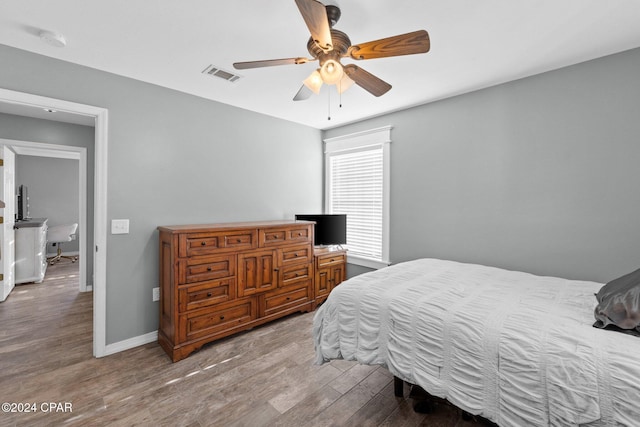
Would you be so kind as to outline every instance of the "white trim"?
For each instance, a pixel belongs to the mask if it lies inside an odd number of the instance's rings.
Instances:
[[[392,125],[382,127],[335,137],[324,139],[324,160],[325,164],[324,177],[324,207],[331,214],[331,207],[328,202],[331,189],[327,183],[330,172],[330,164],[329,159],[332,155],[343,154],[348,152],[381,147],[383,152],[383,196],[382,241],[382,260],[373,260],[348,254],[349,263],[377,269],[390,265],[390,177],[391,133]]]
[[[93,356],[100,357],[106,355],[106,267],[107,249],[106,245],[107,237],[107,187],[108,171],[107,167],[108,139],[108,109],[87,105],[0,88],[0,102],[4,102],[40,108],[49,108],[70,113],[95,117],[95,156],[94,219],[94,241],[96,248],[94,255],[94,264],[93,297],[94,301],[93,314]]]
[[[125,340],[110,344],[106,345],[104,357],[110,355],[136,347],[154,342],[156,342],[158,338],[158,330],[151,332],[146,334],[130,338]]]
[[[107,248],[107,191],[108,161],[108,110],[102,109],[96,116],[95,139],[96,141],[94,171],[95,176],[94,193],[94,243],[95,247],[94,264],[94,356],[99,357],[106,355],[106,270]]]
[[[392,125],[355,133],[324,139],[325,148],[324,153],[333,153],[352,150],[355,149],[360,149],[371,146],[379,146],[391,142],[391,133]]]
[[[35,156],[75,160],[80,160],[82,150],[86,151],[86,148],[80,147],[61,145],[14,140],[10,140],[11,144],[15,146],[14,150],[18,155]]]
[[[382,146],[383,152],[383,207],[382,230],[382,261],[389,265],[390,253],[390,193],[391,189],[390,182],[391,177],[390,170],[390,157],[391,153],[390,146],[390,140],[384,142]]]
[[[79,227],[79,254],[87,254],[87,241],[86,236],[87,224],[87,190],[86,186],[87,176],[87,167],[86,163],[87,159],[87,149],[83,147],[70,146],[26,141],[0,139],[0,143],[9,146],[18,155],[34,156],[75,160],[79,161],[78,175],[79,185],[79,192],[78,196],[79,204],[79,215],[78,219]],[[81,257],[79,265],[79,292],[87,292],[87,281],[86,262]]]
[[[354,255],[347,253],[347,263],[361,266],[374,269],[378,269],[386,267],[390,265],[390,262],[375,260]]]

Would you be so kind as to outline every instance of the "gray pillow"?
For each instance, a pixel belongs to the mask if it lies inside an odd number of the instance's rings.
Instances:
[[[611,329],[630,334],[640,336],[640,269],[609,282],[602,287],[596,295],[598,303],[594,311],[596,321],[593,325],[593,327]]]

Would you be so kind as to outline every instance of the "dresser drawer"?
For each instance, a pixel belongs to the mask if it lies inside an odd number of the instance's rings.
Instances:
[[[346,254],[327,254],[323,255],[317,257],[317,268],[345,263],[346,261]]]
[[[179,284],[186,284],[207,281],[231,276],[235,275],[236,256],[231,254],[212,257],[193,258],[179,261]]]
[[[257,230],[251,229],[249,230],[238,230],[229,232],[209,233],[193,233],[183,234],[179,236],[179,251],[180,257],[187,257],[211,255],[224,251],[251,249],[257,247]]]
[[[206,336],[220,333],[237,328],[257,318],[257,304],[255,298],[248,298],[217,306],[214,309],[202,309],[179,316],[181,340],[186,341],[196,339]]]
[[[287,310],[311,301],[310,293],[311,285],[311,279],[302,281],[301,281],[294,285],[284,288],[280,290],[266,293],[264,301],[264,315],[266,316],[274,314],[281,311]]]
[[[313,277],[313,270],[311,262],[306,264],[302,264],[290,265],[281,269],[282,274],[281,283],[281,287],[285,287],[295,282],[305,279],[309,279]]]
[[[288,229],[288,239],[290,243],[296,242],[312,242],[312,228],[309,224],[308,225],[302,226]]]
[[[227,278],[219,280],[203,282],[198,284],[185,286],[181,287],[178,292],[179,308],[180,312],[184,312],[230,301],[236,298],[236,285],[235,278]]]
[[[299,225],[301,226],[296,226],[284,228],[276,228],[260,229],[260,247],[266,247],[278,246],[298,243],[312,243],[312,225]]]
[[[281,258],[280,256],[281,266],[286,266],[292,264],[307,263],[311,262],[313,254],[313,249],[311,245],[307,244],[303,245],[298,245],[284,248],[280,250]]]

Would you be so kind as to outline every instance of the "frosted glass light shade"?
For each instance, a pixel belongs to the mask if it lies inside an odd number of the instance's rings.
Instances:
[[[336,86],[339,94],[340,93],[341,94],[350,88],[355,82],[346,75],[348,74],[343,74],[343,76],[339,83]]]
[[[320,70],[320,73],[324,82],[324,83],[332,85],[338,83],[342,78],[344,74],[342,65],[338,62],[332,59],[325,61]]]
[[[304,85],[316,94],[319,94],[321,87],[323,83],[321,75],[318,70],[316,70],[312,73],[303,81]]]

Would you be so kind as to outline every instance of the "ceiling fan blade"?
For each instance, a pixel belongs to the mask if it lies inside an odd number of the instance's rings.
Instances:
[[[345,74],[361,87],[377,97],[381,96],[390,90],[392,86],[379,78],[359,67],[353,64],[349,64],[344,67]]]
[[[430,40],[427,31],[423,30],[413,32],[350,46],[348,53],[352,58],[357,60],[381,58],[386,57],[425,53],[430,50]]]
[[[325,6],[321,3],[315,0],[295,0],[295,1],[310,32],[313,39],[320,48],[327,51],[332,49],[332,42],[328,18]]]
[[[293,99],[293,101],[300,101],[308,99],[313,93],[312,90],[307,87],[304,83],[296,94]]]
[[[303,64],[309,61],[309,59],[302,57],[296,58],[289,58],[268,60],[264,60],[243,62],[237,62],[232,65],[236,69],[248,69],[266,67],[284,65],[299,64]]]

